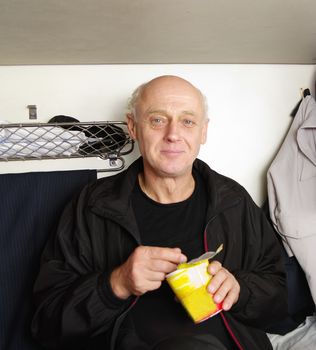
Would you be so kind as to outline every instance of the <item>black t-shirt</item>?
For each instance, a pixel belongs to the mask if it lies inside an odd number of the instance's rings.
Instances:
[[[175,203],[167,204],[163,204],[156,202],[148,197],[140,188],[139,184],[136,185],[132,195],[132,203],[140,233],[141,241],[143,245],[164,247],[179,247],[189,260],[195,258],[204,253],[203,244],[203,234],[205,226],[206,210],[207,206],[206,195],[206,191],[203,183],[199,177],[195,174],[194,178],[196,183],[194,191],[187,200]]]
[[[202,179],[194,172],[195,186],[193,194],[185,201],[169,204],[162,204],[154,201],[144,194],[137,183],[132,196],[132,203],[140,232],[142,245],[165,247],[179,247],[189,260],[197,257],[204,253],[203,242],[207,204],[206,190]],[[213,333],[229,349],[234,349],[234,345],[219,315],[213,317],[199,324],[194,324],[181,304],[175,300],[175,296],[168,284],[164,281],[159,289],[143,294],[129,312],[139,337],[149,345],[153,345],[162,339],[177,334],[194,334]]]

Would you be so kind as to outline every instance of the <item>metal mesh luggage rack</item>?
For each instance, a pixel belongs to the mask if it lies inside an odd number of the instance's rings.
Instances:
[[[132,152],[134,147],[134,142],[129,136],[125,122],[67,122],[63,123],[37,123],[7,124],[0,124],[0,161],[5,161],[54,159],[98,157],[105,160],[109,160],[109,168],[99,171],[114,171],[123,169],[125,164],[123,156]]]

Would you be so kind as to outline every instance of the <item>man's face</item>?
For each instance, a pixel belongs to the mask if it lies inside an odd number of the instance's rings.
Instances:
[[[204,107],[201,95],[194,87],[184,80],[174,77],[163,77],[154,80],[145,87],[137,101],[136,108],[136,115],[134,119],[128,118],[129,129],[132,137],[138,141],[140,152],[143,156],[145,171],[156,176],[176,177],[186,175],[191,172],[193,162],[199,153],[200,145],[205,143],[207,132],[207,121],[204,115]]]

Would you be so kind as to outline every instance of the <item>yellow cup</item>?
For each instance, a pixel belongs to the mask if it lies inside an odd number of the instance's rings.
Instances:
[[[211,277],[207,271],[209,263],[208,259],[204,259],[200,260],[196,260],[192,263],[180,264],[176,270],[166,276],[167,281],[177,297],[195,323],[199,323],[213,316],[222,310],[222,305],[214,302],[212,295],[208,292],[206,287],[211,279]]]

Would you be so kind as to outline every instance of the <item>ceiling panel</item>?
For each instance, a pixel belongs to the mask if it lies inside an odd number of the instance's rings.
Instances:
[[[316,0],[264,0],[231,0],[227,1],[197,0],[65,0],[23,0],[0,0],[0,65],[59,64],[97,64],[164,63],[264,63],[297,64],[316,64]]]

